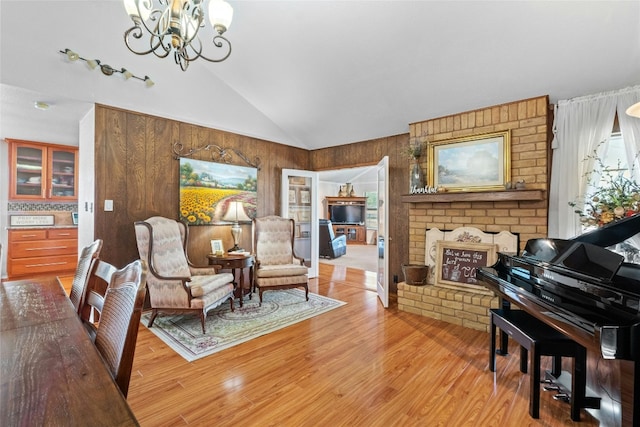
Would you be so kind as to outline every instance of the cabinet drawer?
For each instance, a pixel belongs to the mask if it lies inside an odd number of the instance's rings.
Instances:
[[[47,229],[27,229],[23,230],[9,230],[9,243],[13,243],[21,241],[43,240],[47,238]]]
[[[9,277],[30,275],[30,276],[47,273],[70,271],[74,271],[77,264],[77,256],[74,254],[70,255],[53,256],[42,258],[37,257],[29,258],[14,259],[7,267]]]
[[[56,240],[24,241],[19,241],[12,244],[10,253],[11,259],[16,260],[21,258],[40,257],[47,257],[57,255],[77,255],[77,240],[73,239],[60,239]],[[46,258],[43,262],[47,262]]]
[[[48,239],[77,239],[78,233],[76,228],[60,228],[56,229],[48,229]]]

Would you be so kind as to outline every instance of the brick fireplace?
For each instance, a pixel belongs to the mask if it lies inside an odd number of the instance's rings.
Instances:
[[[525,181],[526,190],[482,192],[439,193],[402,196],[402,201],[409,204],[409,264],[425,264],[425,230],[436,227],[443,230],[450,230],[460,227],[475,227],[483,231],[494,232],[506,230],[520,235],[520,251],[530,238],[547,237],[548,181],[551,153],[550,145],[552,114],[547,95],[410,124],[410,137],[427,133],[429,142],[437,142],[459,137],[507,130],[511,130],[511,182]],[[398,305],[400,310],[422,315],[480,330],[488,330],[489,317],[488,310],[499,305],[496,296],[477,294],[470,291],[444,288],[436,285],[415,286],[400,282],[398,286]],[[428,166],[423,155],[421,167],[426,171]]]

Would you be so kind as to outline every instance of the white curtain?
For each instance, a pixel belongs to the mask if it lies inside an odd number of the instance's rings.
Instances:
[[[631,159],[640,148],[640,119],[627,116],[624,111],[631,105],[640,100],[640,85],[631,88],[559,101],[555,109],[554,134],[549,202],[548,237],[569,238],[582,233],[579,217],[569,203],[575,201],[587,191],[587,174],[592,168],[594,163],[585,161],[586,156],[591,153],[599,143],[608,138],[612,132],[615,115],[617,111],[628,154]]]
[[[636,89],[627,91],[618,95],[617,100],[617,109],[621,133],[625,142],[625,146],[629,163],[629,167],[634,169],[632,171],[632,176],[636,181],[640,181],[640,168],[639,159],[634,157],[640,152],[640,118],[628,116],[625,111],[628,107],[636,103],[640,102],[640,89]]]

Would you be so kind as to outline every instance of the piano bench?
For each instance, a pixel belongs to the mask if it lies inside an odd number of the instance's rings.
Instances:
[[[496,327],[501,329],[501,345],[500,354],[504,355],[508,354],[507,343],[507,335],[520,344],[521,351],[520,360],[520,369],[522,373],[527,373],[527,365],[528,353],[531,353],[531,368],[529,413],[532,418],[539,418],[540,388],[541,379],[540,370],[541,356],[553,356],[553,362],[552,375],[557,378],[561,373],[561,357],[573,357],[571,385],[571,420],[580,421],[580,410],[585,400],[586,384],[586,349],[571,339],[526,312],[521,310],[499,309],[490,309],[491,337],[489,367],[491,372],[496,372]]]

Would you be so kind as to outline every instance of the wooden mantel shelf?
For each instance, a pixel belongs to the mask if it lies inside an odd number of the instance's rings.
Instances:
[[[430,203],[449,202],[463,202],[486,201],[537,201],[544,200],[546,191],[537,189],[523,190],[486,191],[476,192],[449,192],[425,194],[416,194],[402,195],[400,200],[404,203],[421,203],[426,202]]]

